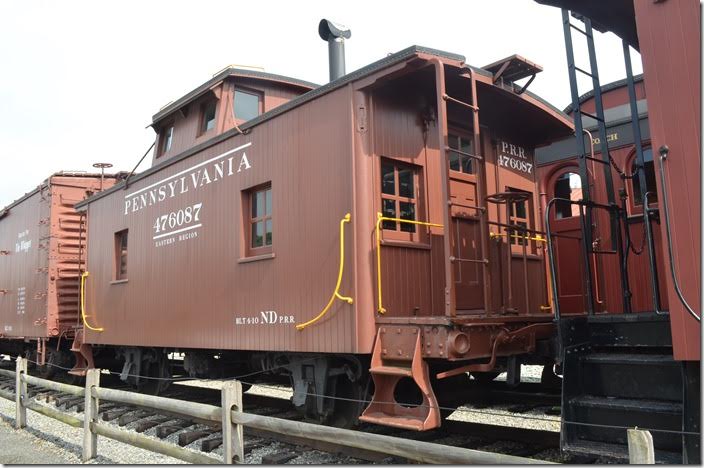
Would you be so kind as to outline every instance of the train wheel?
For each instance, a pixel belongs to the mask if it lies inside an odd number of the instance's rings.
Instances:
[[[71,366],[71,355],[65,352],[66,351],[51,349],[46,349],[46,355],[45,364],[41,366],[39,365],[36,366],[36,371],[39,377],[45,379],[49,380],[58,375],[63,376]]]
[[[334,402],[334,408],[332,413],[325,422],[329,425],[342,428],[352,428],[357,422],[359,416],[364,409],[366,397],[366,382],[362,383],[363,378],[352,383],[345,374],[335,377],[334,390],[335,399]]]

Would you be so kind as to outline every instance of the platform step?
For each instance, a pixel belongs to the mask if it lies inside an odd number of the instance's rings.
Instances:
[[[571,454],[578,455],[598,457],[605,457],[624,461],[628,461],[628,450],[626,446],[619,444],[612,444],[604,442],[582,441],[578,441],[567,444],[563,447],[564,451]],[[655,462],[658,464],[682,464],[682,459],[681,454],[667,451],[655,450]]]
[[[412,377],[412,371],[410,367],[382,366],[370,367],[370,374],[385,375],[401,376]]]
[[[588,408],[599,408],[611,410],[621,410],[628,411],[649,412],[663,414],[682,415],[682,403],[668,401],[616,398],[610,398],[588,395],[584,395],[579,397],[574,398],[569,402],[574,406],[578,406]]]
[[[581,357],[582,361],[587,363],[602,364],[620,364],[649,365],[662,365],[675,366],[679,364],[677,361],[674,361],[672,355],[660,354],[617,353],[593,353]]]
[[[411,430],[420,431],[424,430],[424,426],[425,418],[417,418],[413,417],[392,415],[381,412],[374,412],[362,415],[359,419],[365,422],[377,424]]]

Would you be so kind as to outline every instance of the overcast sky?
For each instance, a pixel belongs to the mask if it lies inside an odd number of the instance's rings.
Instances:
[[[529,89],[562,109],[570,102],[560,10],[527,0],[401,1],[265,1],[109,1],[1,1],[0,7],[0,208],[31,190],[53,172],[64,170],[91,170],[93,162],[111,162],[117,170],[130,170],[154,140],[154,131],[145,128],[158,108],[192,90],[230,63],[261,67],[267,71],[323,84],[328,80],[327,45],[318,37],[317,24],[323,17],[349,26],[353,35],[346,45],[348,73],[391,53],[416,44],[465,55],[471,65],[482,66],[516,53],[544,67]],[[597,33],[596,43],[602,84],[625,77],[621,42],[615,35]],[[587,68],[586,47],[578,50],[583,68]],[[634,51],[634,73],[641,73],[640,59]],[[148,168],[152,157],[148,156],[139,170]],[[575,44],[585,42],[581,35],[574,34]],[[584,81],[581,93],[591,89]]]

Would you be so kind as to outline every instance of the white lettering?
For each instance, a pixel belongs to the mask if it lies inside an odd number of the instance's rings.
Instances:
[[[246,153],[243,153],[237,173],[241,172],[241,171],[244,166],[245,171],[251,168],[251,166],[246,155]]]

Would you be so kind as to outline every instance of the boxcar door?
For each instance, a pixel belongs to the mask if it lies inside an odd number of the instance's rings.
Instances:
[[[477,186],[478,168],[477,161],[467,155],[475,153],[471,134],[450,129],[449,136],[449,145],[454,151],[448,151],[449,167],[449,179],[451,206],[451,239],[452,255],[458,260],[454,262],[456,307],[458,313],[467,312],[484,308],[482,263],[468,261],[482,258],[480,243],[481,234],[478,213],[474,207],[479,205],[477,198]]]

